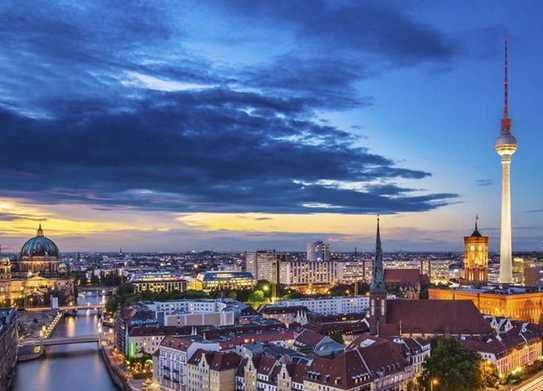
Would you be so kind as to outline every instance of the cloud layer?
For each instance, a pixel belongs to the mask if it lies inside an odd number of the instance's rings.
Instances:
[[[27,9],[8,2],[0,5],[0,124],[4,149],[0,159],[3,184],[0,195],[50,203],[91,203],[108,209],[119,206],[180,212],[237,212],[298,213],[330,212],[343,213],[389,213],[430,210],[450,203],[457,195],[449,193],[425,193],[398,184],[407,180],[420,180],[431,173],[402,166],[383,155],[369,150],[351,132],[320,121],[324,112],[361,108],[373,103],[358,90],[361,81],[386,68],[447,61],[454,53],[454,47],[440,33],[379,2],[339,6],[323,2],[299,3],[233,1],[226,10],[218,3],[203,13],[229,15],[231,23],[247,19],[270,31],[276,28],[289,37],[290,44],[284,51],[240,64],[222,64],[194,50],[200,40],[181,22],[187,18],[197,23],[182,6],[148,3],[117,4],[101,3],[44,2]],[[217,52],[229,47],[227,32],[224,41],[217,44]]]

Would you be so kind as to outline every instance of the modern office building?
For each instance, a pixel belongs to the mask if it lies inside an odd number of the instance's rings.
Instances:
[[[311,262],[325,262],[330,260],[330,245],[322,240],[317,241],[307,245],[307,260]]]
[[[169,272],[147,272],[143,273],[134,273],[129,278],[129,282],[133,285],[136,292],[150,291],[151,292],[182,292],[186,290],[187,286],[187,279],[180,275]]]
[[[265,280],[272,282],[277,279],[276,264],[279,261],[275,250],[260,250],[253,252],[246,252],[246,271],[252,274],[255,280]]]
[[[299,290],[308,293],[326,292],[332,286],[336,284],[336,270],[334,261],[309,261],[292,259],[280,262],[279,269],[281,284],[293,289]]]
[[[236,290],[251,289],[256,286],[256,281],[250,272],[237,272],[215,271],[210,271],[198,274],[197,278],[191,282],[191,287],[198,290],[210,291],[217,290]]]

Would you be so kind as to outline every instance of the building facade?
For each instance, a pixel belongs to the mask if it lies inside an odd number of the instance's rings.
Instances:
[[[311,262],[325,262],[330,260],[330,245],[322,240],[317,241],[307,245],[307,250],[306,254],[307,256],[307,260]]]
[[[543,292],[526,288],[505,288],[489,287],[491,288],[471,289],[467,288],[447,289],[429,288],[429,299],[448,300],[468,300],[472,301],[479,311],[484,314],[489,315],[507,317],[511,319],[538,323],[543,311]]]
[[[536,362],[542,355],[542,341],[541,328],[536,324],[529,324],[516,321],[512,321],[506,318],[489,318],[495,332],[495,335],[483,338],[468,338],[463,340],[464,345],[479,354],[483,360],[487,361],[495,365],[500,376],[504,377]]]
[[[192,283],[191,288],[198,290],[210,291],[217,290],[238,290],[251,289],[256,286],[256,281],[251,273],[247,272],[238,272],[216,271],[210,271],[198,274],[197,278]]]
[[[302,307],[313,313],[324,315],[333,315],[357,313],[362,313],[367,311],[369,306],[369,297],[365,296],[348,297],[346,296],[340,296],[336,297],[303,298],[299,299],[279,300],[269,307]]]
[[[16,313],[16,309],[0,309],[0,391],[7,391],[11,385],[15,372],[15,368],[17,360],[17,334]]]
[[[158,350],[153,357],[153,374],[154,380],[160,384],[162,390],[185,391],[188,385],[187,366],[188,361],[197,350],[202,349],[206,351],[218,351],[220,346],[216,343],[202,341],[200,337],[194,336],[184,337],[180,338],[168,336],[164,338]]]
[[[280,263],[280,282],[287,287],[309,293],[313,293],[324,292],[336,283],[335,266],[334,261],[319,261],[319,262],[295,260],[285,260]]]
[[[136,292],[142,292],[146,291],[155,292],[184,292],[187,288],[187,280],[182,276],[167,272],[150,272],[146,273],[136,273],[130,276],[129,281],[133,285]]]
[[[50,306],[52,297],[57,297],[61,305],[67,305],[75,301],[75,288],[73,279],[69,277],[66,266],[60,259],[59,249],[52,240],[44,236],[41,224],[37,231],[37,235],[24,243],[16,260],[12,262],[6,258],[0,260],[0,306],[37,307]]]
[[[475,228],[472,234],[469,236],[464,237],[464,279],[466,283],[483,284],[488,281],[488,246],[489,240],[488,236],[484,236],[479,232],[478,225],[478,219],[476,219]]]
[[[187,366],[187,374],[188,382],[187,391],[235,391],[235,378],[236,372],[241,361],[241,357],[237,354],[233,352],[216,352],[201,350],[197,350],[188,361]]]
[[[277,272],[276,274],[278,258],[275,250],[260,250],[258,251],[246,253],[246,271],[252,274],[255,280],[265,280],[273,283],[273,282],[277,280]]]

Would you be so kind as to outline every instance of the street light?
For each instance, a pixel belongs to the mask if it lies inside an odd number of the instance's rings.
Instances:
[[[434,378],[435,379],[432,379],[430,384],[431,386],[431,391],[433,391],[434,384],[435,385],[437,386],[439,383],[438,379]]]

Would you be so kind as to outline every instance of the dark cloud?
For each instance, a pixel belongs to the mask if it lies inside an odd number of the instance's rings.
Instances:
[[[280,0],[271,2],[263,0],[242,0],[224,3],[226,10],[246,17],[247,22],[255,23],[255,21],[282,26],[293,31],[301,47],[316,45],[333,52],[334,56],[343,51],[373,54],[395,63],[418,63],[428,61],[451,59],[456,49],[452,42],[432,27],[416,21],[399,7],[392,7],[390,3],[380,1],[348,2],[329,2],[321,0],[293,2],[286,0]]]
[[[225,90],[210,90],[201,92],[153,93],[143,102],[139,100],[127,112],[108,112],[106,103],[102,110],[90,110],[81,102],[74,104],[65,112],[57,108],[54,119],[31,119],[7,112],[0,113],[0,119],[4,125],[3,141],[8,148],[0,157],[0,164],[4,169],[4,195],[33,197],[49,202],[84,201],[105,205],[125,205],[145,208],[181,211],[250,212],[288,212],[293,213],[327,211],[330,206],[343,213],[422,211],[445,205],[455,194],[404,195],[410,190],[391,185],[374,186],[368,191],[357,191],[321,184],[322,181],[359,182],[403,178],[414,179],[426,177],[429,173],[395,166],[392,160],[352,144],[352,135],[330,126],[323,126],[299,117],[305,112],[305,102]],[[256,107],[270,112],[264,117],[250,110]],[[32,173],[31,180],[20,181],[20,172]],[[20,159],[23,152],[33,159]]]
[[[297,53],[290,51],[260,63],[239,67],[219,66],[186,50],[183,30],[178,23],[185,7],[163,8],[155,2],[122,3],[96,2],[82,4],[41,2],[23,8],[13,1],[0,4],[0,123],[4,151],[0,155],[1,195],[52,203],[83,202],[95,204],[100,210],[119,206],[183,212],[261,212],[294,213],[321,212],[358,213],[424,211],[448,204],[457,195],[448,193],[413,195],[413,190],[393,184],[401,179],[422,179],[431,173],[398,166],[391,159],[368,150],[349,132],[318,120],[316,113],[322,109],[341,110],[371,104],[371,98],[360,98],[355,84],[371,74],[361,53],[380,56],[384,61],[401,65],[448,59],[454,51],[439,33],[380,3],[331,8],[320,2],[293,2],[287,12],[285,2],[229,2],[239,17],[284,19],[280,25],[308,43]],[[158,86],[146,85],[137,77],[150,77],[165,81],[205,84],[213,88],[157,92]],[[339,185],[348,182],[363,190],[352,190]]]

